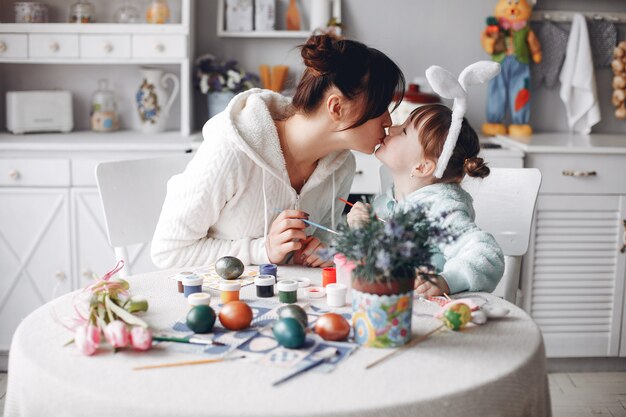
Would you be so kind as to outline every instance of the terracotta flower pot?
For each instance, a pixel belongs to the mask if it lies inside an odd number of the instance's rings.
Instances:
[[[401,346],[411,340],[411,324],[414,280],[402,280],[398,282],[379,282],[375,283],[365,282],[356,277],[353,280],[352,299],[353,315],[352,320],[356,342],[363,346],[370,347],[389,348]]]

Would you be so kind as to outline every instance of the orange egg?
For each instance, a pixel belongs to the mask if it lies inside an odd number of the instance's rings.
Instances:
[[[344,317],[335,313],[327,313],[319,317],[315,325],[315,330],[317,334],[325,340],[334,341],[338,341],[345,340],[348,336],[350,332],[350,325]]]
[[[249,327],[253,318],[253,313],[251,308],[244,301],[231,301],[223,306],[219,313],[219,320],[224,327],[230,330],[241,330]]]

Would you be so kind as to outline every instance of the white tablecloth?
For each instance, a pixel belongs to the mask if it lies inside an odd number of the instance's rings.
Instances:
[[[443,331],[405,352],[370,370],[365,370],[366,365],[389,350],[360,348],[331,374],[310,372],[276,388],[271,383],[286,374],[288,370],[239,361],[142,371],[132,371],[133,366],[199,358],[161,350],[139,353],[125,350],[117,353],[105,352],[89,357],[80,356],[74,347],[62,347],[72,335],[53,320],[53,315],[70,315],[74,294],[68,294],[41,307],[26,318],[15,332],[10,352],[5,416],[148,416],[338,416],[533,416],[550,416],[550,401],[546,375],[544,347],[540,331],[525,312],[505,301],[487,294],[481,294],[494,305],[506,306],[511,312],[508,318],[457,332]],[[166,278],[173,271],[163,271],[130,277],[131,293],[145,295],[151,306],[145,318],[150,324],[163,327],[184,317],[188,307],[182,295],[176,292],[174,282]],[[308,276],[315,281],[321,281],[321,270],[279,266],[279,276]],[[439,324],[434,318],[416,316],[413,320],[414,334],[423,334]],[[242,298],[254,298],[254,285],[242,289]],[[424,303],[416,301],[418,311]]]

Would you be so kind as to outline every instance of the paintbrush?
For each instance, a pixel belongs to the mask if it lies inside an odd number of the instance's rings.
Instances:
[[[338,353],[337,349],[332,349],[332,352],[329,351],[327,354],[325,354],[320,358],[303,367],[272,383],[273,386],[276,386],[285,382],[312,369],[324,363],[333,356]]]
[[[354,207],[354,204],[340,197],[338,197],[339,200],[352,207]],[[376,216],[376,219],[384,223],[386,223],[386,220],[383,219],[378,216]]]
[[[299,218],[299,219],[308,224],[312,226],[317,227],[328,232],[335,234],[339,234],[339,233],[329,228],[309,220],[304,218]],[[280,213],[284,210],[276,208],[275,207],[274,211]]]
[[[220,342],[215,341],[211,339],[206,339],[193,337],[187,338],[176,337],[162,336],[153,336],[152,340],[155,341],[182,343],[193,344],[206,345],[225,346],[225,344]]]
[[[225,357],[213,359],[196,360],[192,361],[186,361],[160,364],[135,367],[131,369],[135,370],[142,370],[162,368],[169,367],[174,367],[191,365],[206,364],[214,363],[233,360],[245,358],[245,356],[241,356]]]

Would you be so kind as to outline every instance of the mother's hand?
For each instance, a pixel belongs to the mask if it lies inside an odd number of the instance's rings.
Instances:
[[[303,245],[300,241],[305,240],[306,236],[304,229],[308,226],[300,219],[309,217],[308,213],[298,210],[283,210],[270,226],[266,242],[266,251],[270,262],[280,264],[290,252],[301,249]]]

